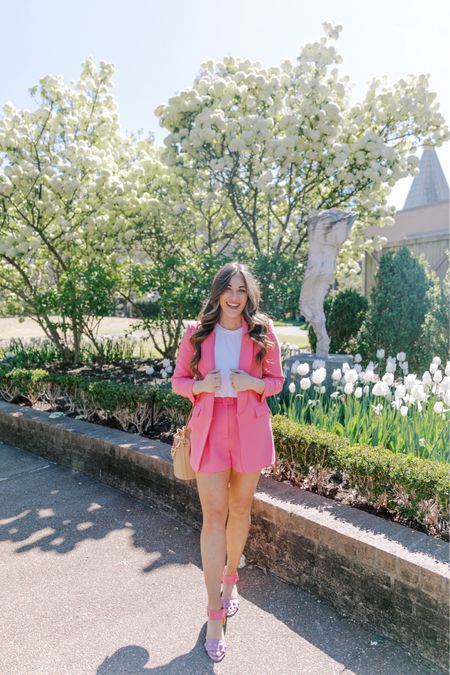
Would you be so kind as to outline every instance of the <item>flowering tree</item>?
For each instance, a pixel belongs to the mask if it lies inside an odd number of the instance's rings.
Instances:
[[[89,59],[84,63],[79,81],[66,86],[62,77],[46,76],[31,91],[37,105],[35,111],[17,110],[9,103],[4,106],[4,117],[0,121],[0,288],[4,304],[10,313],[32,316],[56,346],[65,360],[77,362],[82,334],[87,335],[95,344],[97,319],[110,312],[117,281],[115,260],[131,238],[128,216],[148,201],[142,176],[151,150],[149,142],[121,135],[114,101],[110,91],[114,67],[101,61],[99,68]]]
[[[323,209],[347,206],[357,211],[358,217],[351,238],[341,253],[340,273],[359,273],[358,259],[362,251],[376,248],[380,242],[365,237],[364,230],[370,225],[388,224],[395,209],[386,202],[391,188],[400,178],[415,173],[418,162],[413,154],[420,144],[440,144],[449,136],[433,94],[428,91],[428,78],[423,75],[403,79],[392,86],[374,79],[361,103],[350,105],[348,78],[340,76],[336,65],[342,60],[331,41],[337,39],[341,28],[324,24],[325,36],[317,42],[305,45],[296,62],[285,62],[280,67],[263,68],[260,63],[229,57],[218,63],[206,62],[191,88],[180,93],[155,110],[161,123],[170,133],[165,139],[167,163],[191,181],[192,191],[198,179],[202,180],[203,192],[197,191],[204,205],[228,203],[236,225],[256,251],[297,254],[306,238],[306,219]]]

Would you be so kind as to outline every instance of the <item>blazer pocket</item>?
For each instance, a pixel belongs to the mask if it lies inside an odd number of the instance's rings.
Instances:
[[[269,415],[270,411],[270,409],[266,402],[261,402],[256,404],[255,408],[255,412],[256,416]]]

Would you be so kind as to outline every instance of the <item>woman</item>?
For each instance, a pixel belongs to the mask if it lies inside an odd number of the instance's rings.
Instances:
[[[256,281],[246,265],[233,262],[223,266],[215,275],[209,297],[199,315],[198,321],[190,322],[180,344],[172,381],[172,390],[192,400],[193,410],[189,426],[191,430],[191,466],[195,472],[203,519],[200,542],[202,562],[208,599],[207,610],[208,620],[205,648],[212,661],[222,661],[226,651],[223,629],[226,618],[235,615],[239,605],[236,583],[239,579],[237,569],[249,532],[251,506],[261,470],[276,461],[269,406],[265,399],[281,391],[284,382],[279,343],[274,331],[272,320],[259,310],[260,292]]]

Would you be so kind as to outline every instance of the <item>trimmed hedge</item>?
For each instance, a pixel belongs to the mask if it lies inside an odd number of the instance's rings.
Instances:
[[[115,418],[121,425],[124,430],[131,431],[136,430],[141,433],[153,427],[155,423],[165,420],[170,424],[183,425],[191,406],[189,401],[174,393],[171,388],[164,385],[138,385],[118,383],[111,381],[84,377],[79,375],[52,373],[41,369],[33,370],[20,368],[8,369],[0,366],[0,398],[12,400],[20,396],[27,398],[33,404],[39,400],[47,402],[54,408],[67,408],[66,412],[76,412],[88,420],[97,417],[101,419]]]
[[[408,454],[397,454],[381,447],[353,445],[345,439],[313,426],[299,424],[281,415],[276,415],[271,419],[275,443],[279,459],[295,462],[300,472],[306,475],[311,466],[319,466],[341,471],[346,473],[353,484],[364,494],[372,498],[387,495],[387,506],[401,512],[407,518],[415,515],[420,501],[433,499],[443,511],[447,511],[449,506],[450,472],[449,466],[443,463],[424,459]],[[399,495],[400,488],[407,492],[407,498],[403,507]]]

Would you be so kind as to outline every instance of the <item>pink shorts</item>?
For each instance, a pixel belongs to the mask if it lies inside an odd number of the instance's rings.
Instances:
[[[231,468],[238,472],[243,472],[237,415],[237,397],[215,397],[214,402],[213,415],[198,471],[208,473],[218,472]],[[256,471],[262,468],[255,460],[255,467],[250,471]]]

